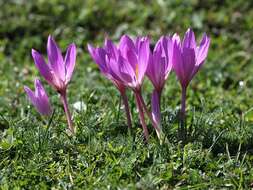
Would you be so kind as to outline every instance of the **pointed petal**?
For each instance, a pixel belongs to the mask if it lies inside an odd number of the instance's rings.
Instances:
[[[210,38],[205,34],[204,34],[201,41],[200,45],[197,49],[196,55],[197,53],[197,63],[199,66],[199,64],[203,63],[207,56],[209,47],[210,45]]]
[[[39,79],[36,78],[34,82],[35,90],[35,97],[40,97],[45,95],[46,93],[43,86],[42,85]]]
[[[183,55],[182,53],[183,61],[184,65],[183,66],[185,77],[186,82],[189,83],[191,81],[192,77],[192,73],[195,67],[196,63],[195,54],[194,49],[184,48],[183,49]]]
[[[126,57],[127,51],[129,49],[133,51],[136,51],[136,49],[135,45],[133,41],[129,36],[125,35],[123,35],[120,40],[119,45],[119,50],[120,50],[123,57]]]
[[[34,92],[28,87],[26,86],[24,86],[24,89],[27,95],[29,101],[34,105],[36,104],[36,100]]]
[[[76,47],[74,43],[72,43],[72,45],[71,43],[67,49],[66,56],[65,54],[65,59],[64,63],[65,61],[66,75],[66,82],[69,82],[71,79],[72,74],[75,66],[76,58]]]
[[[162,65],[163,63],[161,61],[162,52],[161,45],[159,45],[156,49],[156,51],[154,51],[153,56],[154,68],[155,66],[154,77],[155,87],[156,89],[159,88],[161,79],[163,77],[164,73],[162,73],[162,69],[163,65]]]
[[[105,48],[106,52],[110,55],[111,58],[116,59],[118,58],[118,51],[116,47],[111,40],[107,39],[105,41]]]
[[[140,84],[141,84],[145,74],[148,64],[150,56],[150,47],[149,40],[147,37],[144,42],[143,40],[142,43],[140,45],[140,49],[138,51],[138,68],[136,68],[138,72],[138,80]]]
[[[180,42],[181,44],[180,36],[176,33],[172,36],[172,40],[174,44],[175,43],[179,45],[180,46],[181,46]]]
[[[146,71],[145,75],[146,73],[146,75],[152,83],[154,83],[155,73],[155,62],[153,60],[153,56],[151,52],[150,55],[147,68]]]
[[[162,60],[165,62],[164,69],[165,77],[166,79],[168,75],[172,69],[172,64],[173,48],[173,41],[172,37],[168,36],[168,38],[167,36],[165,41],[164,39],[162,44],[163,50],[163,52],[166,52],[162,54],[165,54],[165,60]],[[164,57],[164,55],[161,56]]]
[[[36,102],[36,106],[35,106],[39,112],[43,115],[51,115],[52,113],[51,105],[50,105],[48,97],[46,92],[44,88],[39,79],[35,79],[35,90]]]
[[[138,65],[138,60],[136,52],[135,53],[132,49],[126,48],[126,55],[125,57],[128,62],[133,69],[134,70],[135,70],[137,63]]]
[[[41,75],[51,84],[53,84],[54,78],[50,69],[44,60],[44,59],[36,50],[32,49],[32,56],[34,60],[34,62]]]
[[[119,76],[123,82],[124,81],[127,84],[132,83],[132,85],[135,81],[135,76],[136,78],[135,72],[129,63],[121,56],[120,55],[118,62],[119,66],[119,70],[120,74]]]
[[[158,50],[156,49],[159,48],[159,46],[163,46],[164,45],[165,37],[163,36],[162,35],[155,45],[153,52],[154,51]],[[165,48],[166,48],[166,47],[165,46]]]
[[[193,30],[189,28],[185,34],[183,41],[183,46],[181,47],[186,48],[191,48],[195,50],[196,48],[196,44],[195,35],[193,31],[191,31]]]
[[[179,44],[175,43],[174,44],[172,60],[173,65],[173,69],[175,72],[179,81],[180,81],[181,85],[185,86],[186,85],[184,81],[185,76],[183,67],[183,60],[182,55]]]
[[[94,48],[92,45],[88,44],[88,50],[94,62],[98,65],[100,70],[103,74],[107,74],[108,72],[108,70],[106,62],[106,51],[104,49],[100,48]]]
[[[110,74],[110,78],[108,79],[113,80],[115,81],[115,80],[121,83],[123,82],[120,75],[119,66],[121,63],[120,64],[117,60],[113,59],[110,59],[109,63],[108,61],[108,71],[109,69],[108,73]]]
[[[53,36],[49,36],[48,38],[47,47],[47,52],[48,56],[49,64],[51,67],[51,68],[57,77],[63,81],[65,80],[65,75],[66,73],[64,64],[63,59],[60,48],[58,46],[52,37]]]

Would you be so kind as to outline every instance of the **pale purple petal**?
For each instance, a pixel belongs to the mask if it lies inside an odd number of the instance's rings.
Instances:
[[[150,48],[149,39],[147,38],[146,37],[145,41],[144,41],[140,44],[140,48],[138,52],[139,52],[138,59],[138,68],[136,68],[137,77],[140,84],[141,84],[143,79],[148,65],[150,54]]]
[[[195,66],[195,64],[196,62],[194,49],[184,48],[183,49],[182,55],[184,66],[183,64],[184,75],[185,73],[184,79],[189,83],[192,78],[191,75]]]
[[[88,50],[94,61],[99,67],[100,71],[104,74],[107,74],[108,72],[108,70],[106,62],[106,51],[104,49],[100,48],[94,48],[92,45],[88,44]]]
[[[135,77],[136,77],[135,71],[133,69],[129,63],[127,62],[126,61],[122,56],[119,56],[118,64],[119,66],[119,72],[120,74],[118,75],[121,79],[123,81],[128,85],[129,83],[133,84],[136,79]]]
[[[70,44],[68,48],[67,47],[67,51],[66,53],[64,63],[65,61],[66,75],[66,83],[68,83],[71,79],[72,74],[75,66],[76,58],[76,48],[75,44]]]
[[[117,48],[113,43],[111,40],[107,39],[106,39],[104,44],[105,44],[104,46],[106,51],[112,59],[117,59],[118,57],[118,52]]]
[[[162,49],[160,44],[153,53],[154,74],[153,79],[154,83],[156,88],[159,88],[160,86],[160,82],[162,77],[163,79],[164,73],[162,73],[162,68],[164,63],[160,62],[162,61]]]
[[[133,69],[134,71],[136,68],[137,63],[138,65],[138,60],[136,52],[131,49],[126,48],[126,54],[125,58],[131,66]]]
[[[110,59],[110,61],[108,63],[108,68],[110,75],[111,78],[110,77],[110,81],[112,79],[113,80],[117,80],[117,81],[122,83],[123,82],[120,75],[119,65],[121,64],[120,61],[114,59]],[[120,60],[123,57],[119,57]]]
[[[154,83],[153,79],[154,81],[155,71],[155,64],[153,60],[153,54],[150,54],[150,55],[147,68],[146,70],[146,74],[149,79],[150,79],[152,83]]]
[[[126,56],[128,49],[133,50],[131,51],[136,51],[136,49],[135,45],[133,41],[129,36],[125,35],[123,35],[120,40],[119,45],[119,50],[120,50],[123,57],[127,57]]]
[[[182,85],[184,86],[186,85],[184,81],[185,77],[183,66],[184,66],[183,64],[183,60],[180,48],[178,44],[176,43],[174,43],[173,53],[172,60],[173,65],[173,69],[175,72],[177,76],[177,77]]]
[[[41,83],[38,79],[35,79],[35,83],[34,81],[35,87],[35,93],[25,86],[24,89],[26,91],[28,98],[34,106],[38,112],[42,115],[51,115],[52,113],[51,104],[50,106],[49,100],[44,88]]]
[[[36,99],[34,93],[29,87],[25,86],[24,85],[24,89],[30,102],[34,105],[36,104]]]
[[[205,33],[202,38],[201,42],[198,48],[197,49],[196,55],[197,59],[197,65],[201,64],[202,63],[203,63],[207,56],[210,43],[210,39]]]
[[[48,37],[47,50],[49,64],[51,67],[51,68],[57,77],[63,81],[65,80],[65,68],[64,64],[63,59],[60,48],[58,46],[52,37],[53,36],[50,36]]]
[[[183,46],[181,47],[186,48],[190,48],[195,50],[196,48],[196,44],[195,35],[193,31],[191,31],[193,30],[189,28],[185,34],[183,41]]]
[[[177,45],[181,47],[181,42],[180,37],[176,32],[172,37],[173,44],[174,43],[178,44]]]
[[[40,73],[50,84],[53,84],[54,78],[52,74],[52,72],[46,63],[44,59],[36,50],[32,49],[32,56],[34,60],[34,62]]]

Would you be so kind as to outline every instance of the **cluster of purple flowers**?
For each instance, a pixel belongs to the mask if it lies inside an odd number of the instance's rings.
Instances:
[[[189,28],[181,42],[179,35],[175,34],[172,36],[162,36],[156,44],[153,50],[150,49],[150,41],[149,37],[138,37],[134,40],[124,34],[120,39],[118,45],[114,44],[111,40],[105,38],[104,47],[94,47],[88,43],[88,50],[95,63],[99,66],[101,73],[114,84],[119,91],[122,97],[125,109],[128,126],[130,129],[132,124],[126,92],[127,89],[131,89],[135,97],[136,103],[138,109],[140,121],[143,128],[145,139],[148,140],[149,134],[146,124],[145,113],[151,122],[157,134],[158,138],[161,138],[162,131],[161,120],[161,113],[160,108],[162,92],[166,81],[171,71],[174,70],[181,85],[182,93],[181,111],[182,133],[185,119],[185,111],[186,91],[189,84],[192,79],[206,59],[210,43],[210,39],[205,33],[199,45],[196,42],[194,32]],[[48,63],[47,65],[40,54],[33,49],[32,53],[35,63],[41,74],[51,86],[55,88],[60,95],[62,100],[68,121],[69,128],[73,133],[74,130],[66,98],[66,94],[67,86],[71,78],[72,73],[74,69],[76,54],[76,49],[74,44],[69,45],[64,61],[58,46],[49,35],[47,50],[48,50]],[[46,93],[40,82],[36,78],[35,87],[35,94],[26,86],[25,89],[29,98],[40,113],[48,115],[52,112]],[[151,106],[151,113],[148,109],[142,95],[142,85],[145,75],[150,80],[154,88],[152,93]]]

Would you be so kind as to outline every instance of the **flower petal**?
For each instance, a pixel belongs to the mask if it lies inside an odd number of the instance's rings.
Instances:
[[[107,74],[108,72],[108,70],[106,60],[106,51],[104,49],[100,48],[94,48],[92,45],[88,44],[88,50],[95,63],[99,66],[100,71],[104,74]]]
[[[47,52],[48,56],[49,64],[51,67],[51,68],[57,77],[63,81],[65,80],[65,75],[66,73],[64,64],[63,59],[61,52],[61,51],[58,46],[54,40],[51,35],[48,37],[47,48]]]
[[[140,84],[141,84],[145,74],[148,64],[150,56],[150,48],[149,39],[147,38],[145,38],[145,40],[141,42],[140,47],[140,49],[138,51],[138,80]]]
[[[197,57],[197,63],[198,65],[202,63],[203,63],[207,56],[209,47],[210,45],[210,38],[205,34],[204,34],[201,41],[200,45],[197,49],[196,55]]]
[[[104,46],[106,51],[109,55],[111,58],[116,59],[118,58],[118,51],[116,47],[111,40],[107,39],[106,39],[104,44],[105,44]]]
[[[35,79],[35,83],[34,81],[35,87],[35,93],[29,88],[26,86],[25,85],[24,89],[27,94],[28,98],[30,101],[34,106],[38,112],[42,115],[50,115],[52,114],[52,110],[49,102],[48,97],[41,83],[38,79]]]
[[[194,49],[184,48],[183,49],[183,55],[182,53],[183,61],[184,65],[183,66],[185,77],[185,79],[184,77],[186,83],[189,83],[191,80],[193,76],[192,75],[193,71],[195,67],[196,62]]]
[[[40,81],[41,80],[35,79],[35,91],[37,106],[37,110],[43,115],[51,115],[52,113],[51,105],[50,105],[48,97],[46,92]]]
[[[194,33],[192,29],[190,27],[185,34],[183,41],[183,48],[191,48],[195,50],[196,48],[196,42]]]
[[[175,72],[179,81],[180,81],[181,85],[185,86],[186,85],[184,81],[185,77],[183,66],[184,66],[183,64],[183,60],[182,55],[179,44],[178,43],[174,43],[173,50],[172,62],[173,64],[173,69]]]
[[[44,59],[36,50],[32,49],[32,56],[34,60],[34,62],[40,73],[50,84],[53,84],[54,78],[52,74],[52,72],[44,60]]]
[[[64,63],[65,61],[66,75],[66,83],[68,83],[71,79],[72,74],[75,66],[76,58],[76,47],[74,43],[72,45],[71,43],[67,49],[67,52],[66,53]]]
[[[133,69],[134,71],[136,68],[137,63],[138,65],[138,60],[136,52],[131,49],[127,48],[126,49],[126,54],[125,59],[126,59]]]
[[[36,105],[36,100],[34,92],[28,87],[26,86],[24,86],[24,89],[30,102],[34,105]]]
[[[121,54],[125,59],[126,57],[127,52],[129,49],[136,52],[136,48],[134,43],[132,39],[128,36],[127,35],[123,35],[120,39],[119,45],[119,49],[121,52]]]
[[[118,75],[125,84],[126,85],[133,87],[134,86],[136,81],[136,77],[135,72],[129,63],[121,56],[119,56],[118,65],[119,71],[119,75]]]

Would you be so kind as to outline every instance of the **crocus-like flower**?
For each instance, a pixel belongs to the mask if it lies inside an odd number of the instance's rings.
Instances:
[[[152,106],[152,114],[154,121],[158,124],[156,125],[160,126],[161,119],[160,102],[160,101],[163,88],[164,88],[165,82],[172,68],[172,58],[173,44],[172,39],[170,36],[166,37],[162,36],[156,44],[152,54],[150,56],[149,63],[147,69],[146,74],[152,83],[154,87],[154,90],[153,90],[151,102]]]
[[[50,103],[46,92],[39,79],[35,79],[34,84],[35,88],[35,92],[32,91],[29,87],[25,86],[24,85],[24,89],[27,95],[29,100],[34,106],[41,115],[45,115],[48,116],[52,114],[52,111]]]
[[[118,63],[119,53],[118,49],[116,47],[111,40],[107,39],[106,38],[103,49],[99,47],[95,49],[92,45],[88,44],[88,50],[91,56],[94,61],[99,67],[101,73],[113,83],[119,91],[122,97],[125,110],[127,119],[128,126],[130,129],[132,124],[131,121],[131,114],[129,108],[128,99],[126,95],[126,86],[121,82],[117,76],[113,74],[111,66],[112,67],[113,67]]]
[[[67,92],[67,87],[71,79],[75,64],[76,58],[76,48],[75,44],[70,44],[67,49],[66,54],[64,59],[63,59],[60,48],[58,46],[54,40],[51,36],[48,37],[47,48],[48,59],[48,63],[47,65],[42,55],[36,51],[37,50],[32,49],[32,56],[34,60],[35,64],[38,69],[40,73],[51,86],[53,86],[56,91],[60,94],[62,103],[63,103],[65,113],[67,118],[69,130],[73,133],[74,133],[73,123],[71,119],[71,115],[69,111],[66,94]]]
[[[160,130],[157,125],[154,121],[151,115],[146,106],[141,94],[141,88],[146,71],[148,64],[150,53],[150,45],[149,38],[145,37],[139,37],[134,41],[126,35],[121,37],[118,49],[119,49],[119,52],[117,64],[111,64],[112,74],[117,77],[124,85],[132,89],[135,95],[137,105],[139,113],[140,120],[143,128],[146,140],[148,140],[148,136],[149,136],[147,127],[145,121],[144,114],[144,110],[152,122],[152,123],[157,133],[158,137],[160,136]]]
[[[185,127],[185,123],[186,91],[188,86],[190,82],[200,68],[204,63],[207,56],[210,43],[210,38],[205,34],[204,34],[200,43],[198,47],[197,45],[194,33],[191,29],[190,30],[189,28],[185,34],[183,41],[181,43],[179,36],[174,34],[173,39],[174,43],[173,54],[173,68],[181,85],[182,90],[181,111],[181,125],[184,137],[186,134]]]

